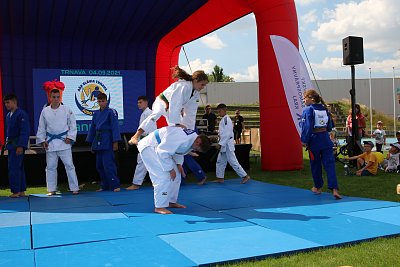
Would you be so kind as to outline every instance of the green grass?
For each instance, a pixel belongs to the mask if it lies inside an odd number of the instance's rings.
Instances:
[[[391,266],[399,266],[400,258],[400,237],[394,237],[392,238],[381,238],[362,243],[330,248],[320,249],[275,257],[271,257],[263,260],[247,261],[222,265],[218,266],[244,266],[248,267],[263,266],[339,266],[347,265],[352,266]],[[371,198],[389,201],[400,202],[400,195],[396,195],[396,185],[400,183],[400,174],[379,172],[377,176],[369,177],[344,176],[343,164],[338,163],[336,167],[340,189],[340,193],[345,196],[353,196]],[[251,164],[252,168],[249,172],[253,179],[265,182],[308,189],[312,188],[312,181],[310,169],[308,161],[308,156],[304,151],[304,170],[275,172],[269,171],[262,171],[260,165],[251,160]],[[46,193],[46,187],[28,187],[27,194]],[[98,189],[98,185],[92,185],[89,181],[85,186],[84,191],[93,191]],[[10,193],[9,189],[0,188],[0,196],[8,196]],[[62,192],[67,191],[67,185],[63,184],[59,186]],[[226,177],[236,177],[232,171],[228,171]],[[195,182],[194,177],[189,174],[189,182]],[[208,173],[211,180],[214,174]],[[129,185],[123,185],[124,188]]]

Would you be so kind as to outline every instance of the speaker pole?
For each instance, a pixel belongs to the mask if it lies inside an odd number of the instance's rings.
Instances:
[[[350,91],[351,98],[352,118],[352,136],[351,140],[352,156],[361,154],[362,150],[361,149],[361,144],[358,142],[359,138],[358,124],[358,120],[356,117],[356,110],[355,106],[356,102],[355,79],[355,67],[352,63],[351,68],[351,81],[352,87]]]

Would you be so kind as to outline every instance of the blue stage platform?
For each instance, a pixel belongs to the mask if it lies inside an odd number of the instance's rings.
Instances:
[[[185,185],[181,187],[180,203],[187,205],[187,209],[174,209],[175,215],[161,215],[153,213],[153,196],[152,187],[144,187],[137,191],[105,192],[82,192],[78,197],[67,194],[53,196],[37,195],[16,199],[0,198],[0,266],[34,266],[38,267],[51,266],[118,266],[198,266],[247,259],[262,258],[296,251],[300,251],[400,234],[400,203],[353,197],[345,197],[341,200],[334,200],[331,194],[315,195],[308,190],[264,183],[252,180],[247,184],[240,184],[240,179],[231,179],[222,184],[209,183],[203,186]]]

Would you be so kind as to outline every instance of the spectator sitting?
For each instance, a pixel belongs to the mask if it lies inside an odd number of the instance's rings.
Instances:
[[[400,163],[399,160],[400,144],[398,143],[393,143],[395,144],[390,144],[390,149],[386,159],[382,165],[384,165],[385,169],[385,172],[398,172]]]
[[[361,154],[356,156],[349,157],[346,159],[350,160],[354,160],[357,159],[357,167],[358,171],[356,173],[357,176],[368,176],[375,175],[377,174],[378,166],[378,160],[375,154],[375,153],[370,152],[374,146],[374,144],[370,141],[365,141],[363,142],[364,146],[364,153]]]

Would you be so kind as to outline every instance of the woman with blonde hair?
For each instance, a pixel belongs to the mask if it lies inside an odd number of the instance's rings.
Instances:
[[[333,124],[331,116],[327,109],[327,107],[321,96],[314,90],[311,89],[304,92],[304,102],[307,107],[303,110],[302,119],[302,124],[301,139],[302,145],[308,149],[314,186],[311,190],[316,194],[321,194],[324,182],[322,176],[322,164],[327,174],[328,188],[333,191],[333,196],[337,199],[341,199],[338,190],[338,186],[335,165],[335,160],[333,154],[333,144],[329,136],[329,132],[333,129]]]

